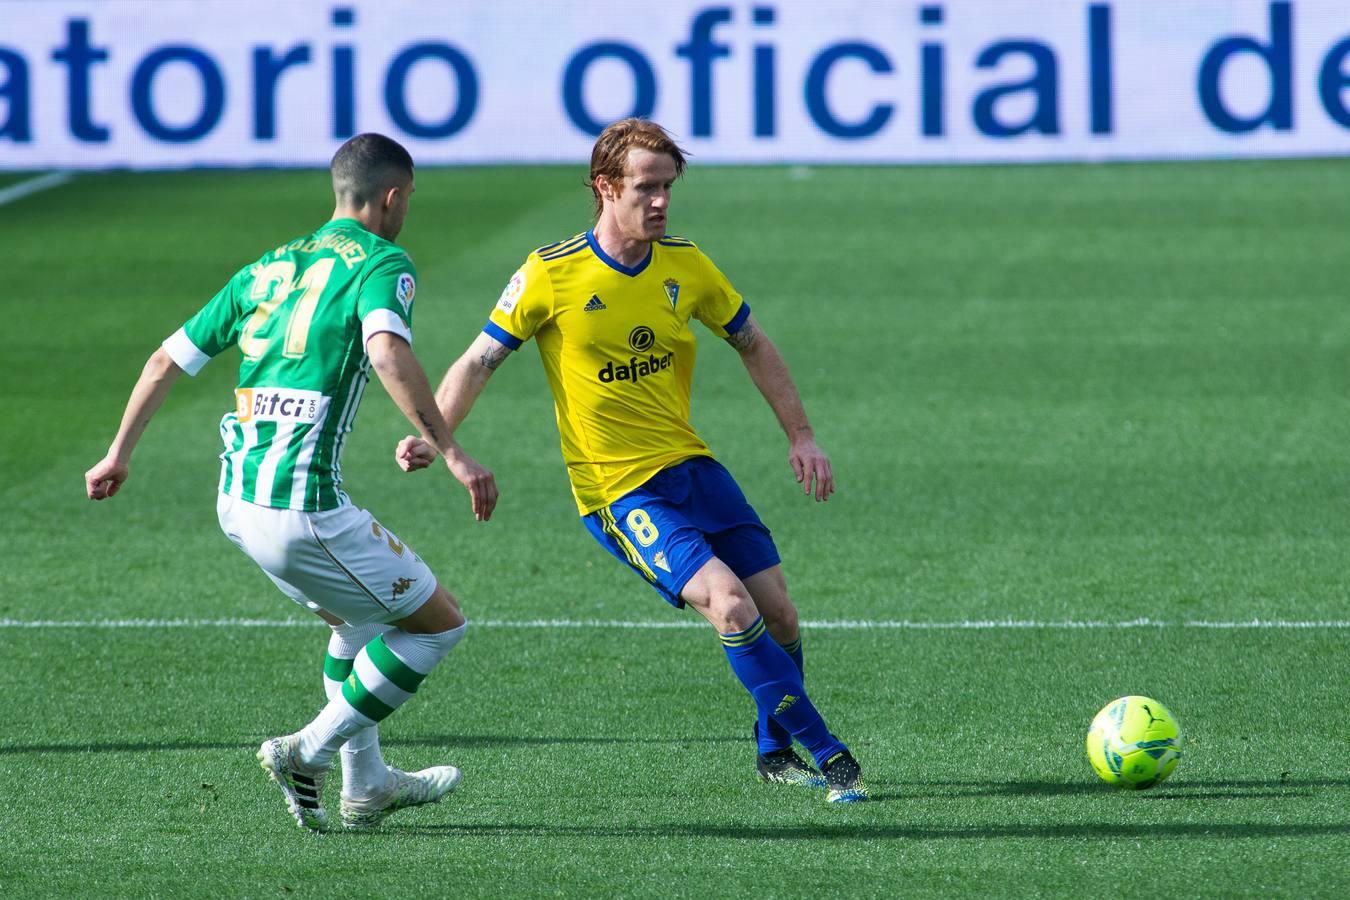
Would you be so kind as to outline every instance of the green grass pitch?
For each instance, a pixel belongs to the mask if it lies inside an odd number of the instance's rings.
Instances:
[[[1345,896],[1350,893],[1347,550],[1350,545],[1350,311],[1345,262],[1346,160],[1288,162],[999,168],[694,168],[676,191],[672,231],[696,239],[743,291],[790,363],[840,485],[828,505],[808,503],[792,481],[780,433],[731,350],[704,334],[694,397],[694,421],[774,530],[803,620],[808,685],[817,704],[863,762],[876,802],[843,808],[753,780],[750,707],[707,628],[672,610],[598,547],[575,520],[537,351],[528,346],[496,375],[459,437],[497,473],[503,497],[492,523],[474,524],[466,497],[444,472],[398,473],[391,449],[408,428],[378,387],[368,394],[346,457],[347,489],[421,553],[480,625],[383,730],[388,760],[407,769],[448,761],[465,770],[463,786],[441,806],[399,814],[377,834],[312,836],[296,829],[252,757],[262,738],[295,728],[318,709],[324,628],[306,621],[218,532],[214,517],[218,416],[231,403],[232,359],[181,382],[145,436],[122,494],[97,506],[83,499],[81,474],[103,454],[143,359],[247,259],[328,217],[325,172],[93,174],[0,208],[4,373],[0,423],[0,698],[0,894],[7,896],[745,896]],[[416,350],[435,381],[471,338],[525,252],[585,227],[591,203],[578,168],[422,170],[403,242],[420,266]],[[1188,741],[1174,778],[1153,792],[1119,793],[1095,781],[1081,747],[1091,716],[1124,693],[1153,694],[1177,714]],[[983,628],[835,627],[842,623],[995,623]],[[109,626],[128,620],[181,620],[180,625]],[[689,627],[617,628],[610,621]]]

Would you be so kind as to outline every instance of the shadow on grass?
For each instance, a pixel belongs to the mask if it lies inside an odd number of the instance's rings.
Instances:
[[[668,839],[675,836],[694,839],[831,841],[836,840],[974,840],[1014,838],[1058,839],[1108,839],[1207,838],[1223,840],[1238,838],[1286,838],[1350,836],[1350,823],[1302,824],[1246,823],[1203,823],[1135,824],[1112,823],[993,825],[933,827],[886,824],[750,826],[734,826],[712,823],[679,823],[637,827],[504,823],[500,824],[454,824],[390,828],[388,835],[497,836]]]
[[[749,737],[655,738],[587,736],[581,737],[544,737],[513,735],[457,735],[432,737],[394,738],[385,742],[385,747],[432,747],[453,749],[476,748],[503,748],[519,746],[550,746],[630,744],[639,745],[670,746],[721,744],[750,744]],[[145,741],[114,741],[100,742],[78,741],[63,743],[0,745],[0,756],[33,753],[122,753],[221,750],[256,751],[259,744],[269,736],[261,734],[240,742]]]
[[[1187,779],[1168,782],[1154,789],[1135,792],[1124,790],[1119,792],[1147,799],[1180,801],[1185,800],[1277,797],[1308,793],[1314,789],[1350,787],[1350,779],[1280,777],[1266,780],[1199,780]],[[948,781],[913,781],[900,783],[901,793],[910,798],[992,797],[1037,797],[1109,794],[1116,791],[1106,785],[1091,781],[1076,782],[1016,781],[1009,782],[952,780]]]

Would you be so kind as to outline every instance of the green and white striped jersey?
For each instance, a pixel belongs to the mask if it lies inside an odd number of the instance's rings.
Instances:
[[[370,363],[365,348],[370,335],[386,330],[411,341],[411,310],[417,280],[411,260],[400,247],[372,233],[352,219],[340,219],[274,249],[240,271],[202,309],[162,345],[176,363],[194,376],[209,360],[235,344],[243,354],[233,410],[222,417],[220,429],[224,445],[219,491],[262,506],[310,511],[333,509],[348,502],[341,490],[341,453],[369,378]]]

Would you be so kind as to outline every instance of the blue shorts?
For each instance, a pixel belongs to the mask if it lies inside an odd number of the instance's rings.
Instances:
[[[720,558],[741,580],[780,563],[780,557],[769,533],[728,471],[712,457],[695,457],[662,470],[638,488],[613,503],[582,518],[588,529],[609,552],[644,576],[667,601],[678,608],[685,605],[679,594],[694,574],[713,557]]]

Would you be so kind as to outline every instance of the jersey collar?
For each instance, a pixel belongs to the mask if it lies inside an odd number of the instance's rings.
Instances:
[[[344,217],[333,219],[325,223],[319,230],[322,230],[330,227],[343,226],[354,226],[359,229],[363,230],[367,230],[363,224],[359,220],[349,217]]]
[[[595,238],[593,230],[587,230],[586,239],[590,247],[599,260],[611,268],[620,273],[631,277],[639,274],[644,271],[651,261],[653,252],[650,244],[647,256],[634,267],[626,266],[609,256],[600,246]]]

